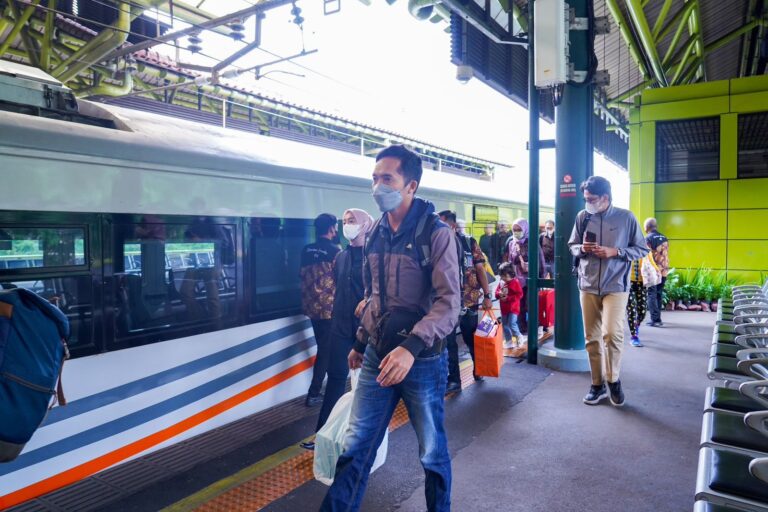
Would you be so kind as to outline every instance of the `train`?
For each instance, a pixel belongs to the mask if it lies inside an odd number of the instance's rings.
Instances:
[[[61,377],[69,405],[53,409],[17,460],[0,466],[0,508],[19,504],[122,463],[306,394],[316,348],[310,323],[300,312],[299,273],[300,248],[314,240],[313,219],[321,212],[341,213],[350,206],[376,212],[371,193],[373,158],[99,103],[79,101],[80,122],[5,111],[0,112],[0,157],[2,201],[0,205],[0,288],[27,287],[56,303],[69,318],[72,328],[69,359]],[[426,169],[419,194],[435,203],[438,209],[451,208],[471,221],[476,211],[511,219],[526,210],[527,191],[514,189],[502,194],[495,182]]]

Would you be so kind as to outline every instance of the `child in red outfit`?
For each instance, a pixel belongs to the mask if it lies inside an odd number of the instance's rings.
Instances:
[[[518,316],[520,313],[520,302],[523,296],[523,290],[518,280],[516,279],[514,267],[511,263],[503,263],[499,268],[501,282],[497,288],[496,292],[496,296],[499,300],[502,314],[502,321],[505,337],[505,348],[516,346],[520,340],[521,334],[518,325]]]

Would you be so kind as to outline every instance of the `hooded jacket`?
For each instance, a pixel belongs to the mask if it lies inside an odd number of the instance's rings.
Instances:
[[[455,329],[460,311],[459,266],[455,236],[446,224],[437,220],[431,234],[431,248],[429,269],[422,269],[419,263],[419,253],[413,243],[417,224],[421,217],[434,213],[435,209],[433,204],[420,198],[416,198],[397,232],[393,233],[389,225],[388,217],[385,213],[378,226],[379,232],[368,249],[364,269],[365,296],[368,301],[361,320],[362,327],[368,333],[375,333],[377,324],[382,315],[379,296],[379,257],[383,253],[387,307],[427,313],[414,325],[409,337],[400,344],[416,357],[423,350],[442,340]],[[364,352],[364,343],[359,341],[355,345],[355,350]]]
[[[591,215],[582,233],[581,226],[587,213],[585,209],[578,213],[568,244],[573,256],[579,257],[578,278],[578,286],[581,291],[599,295],[628,292],[631,262],[643,258],[649,251],[637,220],[633,213],[627,210],[615,207],[611,204],[604,212]],[[622,250],[622,255],[607,260],[582,251],[583,234],[588,231],[595,232],[597,239],[597,245],[618,248]]]

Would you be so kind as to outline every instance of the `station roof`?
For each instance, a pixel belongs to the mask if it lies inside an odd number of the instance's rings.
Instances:
[[[190,95],[200,86],[215,97],[254,96],[249,90],[239,90],[223,80],[237,59],[258,46],[260,36],[255,20],[268,9],[290,9],[296,25],[301,26],[301,0],[197,0],[58,0],[54,3],[0,0],[0,56],[41,67],[82,95],[123,96],[145,89],[154,99],[193,101]],[[612,130],[595,143],[608,157],[625,167],[627,107],[631,105],[634,97],[644,89],[764,74],[768,60],[767,0],[594,0],[594,15],[607,17],[612,28],[609,34],[595,37],[595,52],[600,68],[610,73],[610,83],[596,91],[596,111],[598,131]],[[446,24],[446,29],[472,31],[485,38],[516,39],[527,31],[526,12],[529,0],[467,0],[403,1],[387,0],[396,8],[405,8],[416,18]],[[241,50],[207,69],[159,58],[151,48],[162,43],[188,48],[203,31],[241,41]],[[527,56],[504,45],[505,51],[488,52],[488,66],[503,70],[486,69],[484,79],[520,103],[526,104]],[[314,111],[305,114],[322,117],[335,126],[351,122]],[[259,100],[276,102],[289,111],[300,107],[261,96]],[[323,0],[326,10],[343,7],[339,0]],[[551,117],[551,109],[544,108],[543,115]],[[359,128],[384,133],[371,126]],[[243,29],[250,22],[248,34]]]

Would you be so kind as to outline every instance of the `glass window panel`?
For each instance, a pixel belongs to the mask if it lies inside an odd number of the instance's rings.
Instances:
[[[115,261],[124,262],[124,268],[115,268],[116,294],[116,327],[118,339],[180,327],[196,325],[199,332],[219,329],[228,321],[236,319],[236,284],[235,225],[219,224],[210,218],[201,217],[189,224],[166,224],[148,221],[142,224],[116,224],[114,240]],[[160,334],[159,338],[173,337]]]
[[[85,228],[74,228],[0,227],[0,269],[51,268],[85,266]]]
[[[90,346],[94,343],[93,322],[93,288],[90,276],[73,276],[37,279],[27,275],[15,280],[8,277],[0,278],[0,289],[23,288],[33,291],[59,307],[69,319],[71,334],[68,344],[73,351],[73,355],[77,355],[78,349]]]
[[[264,315],[278,312],[287,313],[300,311],[301,302],[299,274],[301,251],[303,247],[314,240],[314,231],[312,221],[301,219],[253,218],[250,224],[251,235],[250,254],[252,274],[251,299],[251,315]]]

